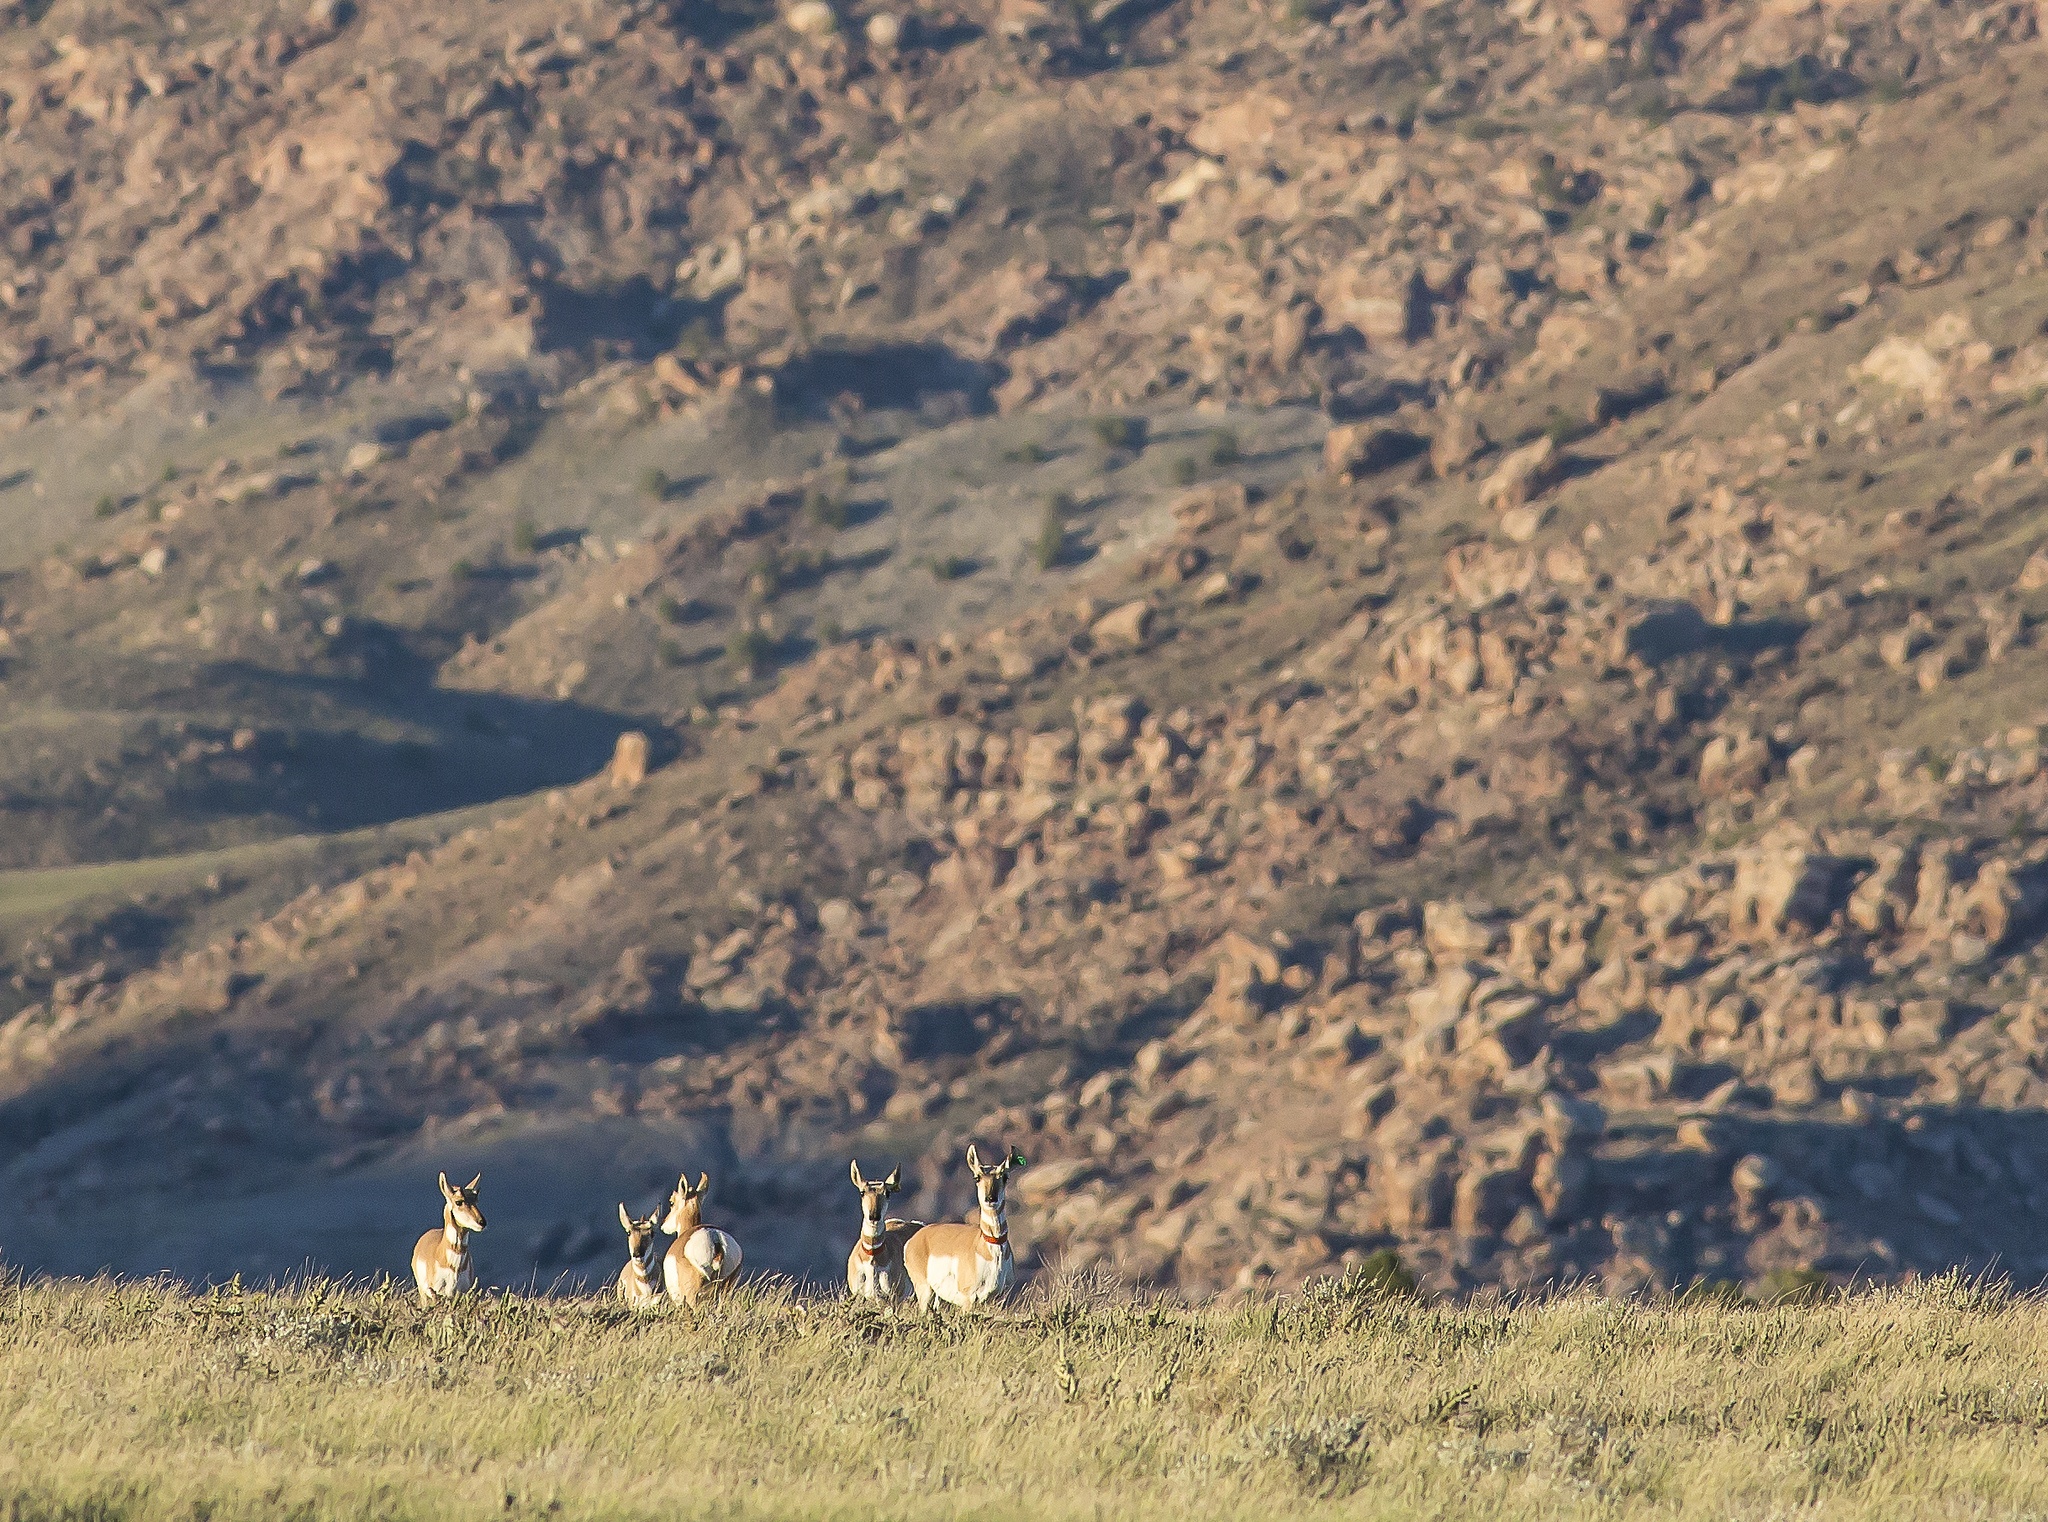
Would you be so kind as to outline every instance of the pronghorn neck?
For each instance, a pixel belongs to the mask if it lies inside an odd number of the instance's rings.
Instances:
[[[877,1256],[886,1239],[886,1229],[882,1219],[864,1217],[861,1235],[857,1246],[864,1257],[871,1259]]]
[[[661,1245],[658,1238],[650,1235],[646,1246],[633,1258],[643,1276],[651,1280],[657,1278],[659,1261],[661,1254]]]
[[[444,1208],[444,1241],[451,1250],[458,1254],[464,1251],[468,1230],[456,1220],[452,1204]]]
[[[980,1207],[980,1232],[984,1248],[1002,1252],[1008,1250],[1008,1245],[1005,1204],[992,1208],[983,1202]]]

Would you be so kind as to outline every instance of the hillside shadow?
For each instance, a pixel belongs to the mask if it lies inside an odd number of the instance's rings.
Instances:
[[[606,765],[619,734],[635,725],[631,717],[568,701],[553,702],[500,693],[459,691],[433,686],[423,661],[404,679],[361,684],[325,677],[271,672],[237,663],[207,669],[206,685],[251,710],[317,713],[330,721],[289,724],[269,749],[286,764],[281,778],[254,767],[249,783],[218,783],[188,805],[226,816],[260,810],[284,814],[311,829],[346,829],[455,808],[582,780]],[[418,737],[385,741],[372,734],[403,727]]]
[[[1845,1118],[1781,1118],[1765,1110],[1726,1109],[1705,1119],[1713,1147],[1684,1146],[1661,1134],[1633,1155],[1598,1159],[1599,1213],[1655,1219],[1676,1212],[1690,1224],[1672,1232],[1663,1271],[1669,1283],[1685,1284],[1703,1273],[1699,1255],[1707,1235],[1698,1224],[1701,1208],[1731,1199],[1730,1175],[1736,1159],[1753,1155],[1771,1160],[1777,1175],[1752,1223],[1762,1227],[1807,1217],[1812,1267],[1827,1273],[1881,1278],[1960,1271],[2004,1277],[2028,1287],[2048,1279],[2048,1112],[1965,1105],[1915,1106],[1901,1116],[1858,1123]]]
[[[985,416],[994,410],[992,391],[1007,375],[1000,366],[970,360],[935,342],[863,346],[826,345],[791,360],[774,375],[777,406],[802,415],[830,418],[834,404],[847,397],[856,398],[862,410],[929,410],[932,403],[950,401],[971,416]]]

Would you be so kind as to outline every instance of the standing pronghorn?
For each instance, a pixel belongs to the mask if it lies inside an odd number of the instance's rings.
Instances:
[[[616,1293],[625,1304],[635,1309],[647,1309],[659,1303],[662,1295],[658,1263],[659,1235],[657,1226],[659,1213],[652,1213],[642,1219],[633,1219],[623,1203],[619,1204],[619,1219],[628,1236],[629,1261],[622,1269],[616,1283]]]
[[[924,1227],[911,1236],[903,1251],[904,1266],[920,1310],[929,1311],[935,1298],[961,1308],[981,1304],[1008,1292],[1015,1282],[1015,1263],[1009,1244],[1005,1212],[1005,1183],[1012,1168],[1025,1166],[1025,1157],[1013,1150],[996,1167],[982,1168],[973,1145],[969,1145],[967,1159],[977,1190],[978,1220],[967,1224],[937,1224]]]
[[[694,1189],[685,1174],[681,1175],[661,1229],[677,1237],[667,1252],[663,1265],[665,1286],[671,1300],[695,1306],[700,1294],[729,1284],[742,1266],[743,1254],[736,1240],[723,1231],[701,1225],[702,1198],[708,1186],[708,1176],[702,1172]]]
[[[470,1291],[475,1285],[475,1275],[466,1240],[469,1233],[485,1230],[485,1220],[478,1206],[480,1173],[465,1186],[451,1186],[444,1171],[439,1177],[439,1186],[445,1200],[443,1229],[422,1234],[413,1251],[412,1266],[422,1306],[429,1305],[436,1299]]]
[[[908,1297],[909,1285],[903,1270],[904,1244],[924,1223],[885,1216],[886,1200],[900,1189],[900,1166],[879,1182],[865,1181],[855,1159],[851,1165],[851,1181],[860,1192],[863,1220],[861,1234],[850,1253],[847,1266],[847,1285],[853,1297],[892,1303]]]

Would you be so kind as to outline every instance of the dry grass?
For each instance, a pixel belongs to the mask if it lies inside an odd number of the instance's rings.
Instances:
[[[2048,1306],[1948,1280],[1799,1308],[1651,1307],[1581,1296],[1518,1307],[1445,1308],[1336,1290],[1230,1311],[1130,1304],[1055,1286],[1002,1313],[928,1323],[767,1286],[745,1290],[711,1313],[632,1316],[608,1304],[495,1296],[425,1313],[400,1294],[314,1284],[282,1292],[197,1295],[156,1284],[34,1284],[0,1289],[0,1518],[244,1517],[1091,1517],[1880,1518],[2038,1515],[2048,1507]]]

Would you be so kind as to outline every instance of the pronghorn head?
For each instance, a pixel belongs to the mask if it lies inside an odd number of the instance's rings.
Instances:
[[[685,1173],[680,1176],[678,1185],[671,1195],[667,1214],[662,1223],[661,1230],[682,1238],[701,1226],[701,1201],[708,1187],[708,1175],[701,1172],[695,1187],[691,1185]]]
[[[656,1240],[658,1213],[651,1213],[644,1218],[636,1219],[628,1211],[623,1202],[619,1203],[619,1219],[628,1236],[630,1257],[644,1261],[650,1258]]]
[[[1007,1177],[1013,1168],[1025,1166],[1027,1160],[1013,1148],[1001,1162],[992,1167],[985,1167],[980,1164],[975,1146],[970,1144],[967,1154],[968,1165],[975,1180],[979,1204],[985,1211],[998,1212],[1002,1211]]]
[[[467,1231],[481,1232],[485,1229],[485,1219],[478,1206],[480,1174],[465,1185],[452,1185],[443,1171],[439,1176],[439,1187],[447,1203],[446,1207],[449,1218],[458,1226]]]
[[[900,1190],[901,1184],[900,1165],[883,1180],[870,1182],[863,1178],[856,1159],[851,1163],[851,1181],[860,1192],[864,1223],[879,1226],[884,1222],[887,1198]]]

